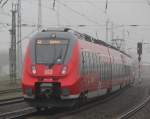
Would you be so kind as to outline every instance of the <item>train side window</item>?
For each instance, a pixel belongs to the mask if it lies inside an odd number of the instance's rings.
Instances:
[[[109,80],[111,76],[110,69],[110,63],[108,63],[108,78]]]
[[[117,79],[118,77],[118,73],[119,75],[118,68],[118,63],[117,66]]]
[[[97,72],[97,56],[95,52],[95,72]]]
[[[101,71],[100,69],[101,73],[100,71],[101,79],[102,81],[103,79],[103,58],[101,56],[101,63],[100,61]]]
[[[100,72],[99,71],[100,75],[100,79],[102,79],[101,75],[103,74],[101,74],[102,70],[101,59],[100,55],[99,58],[99,62],[100,66],[99,64]]]
[[[85,55],[86,63],[86,74],[88,74],[88,54],[87,50]]]
[[[88,73],[87,72],[87,61],[86,54],[86,50],[84,53],[84,74]]]
[[[106,65],[105,56],[104,59],[104,81],[106,78]]]
[[[103,80],[105,80],[105,59],[103,57]]]
[[[93,63],[92,58],[92,53],[90,51],[90,72],[92,72],[92,61]]]
[[[120,62],[118,65],[118,77],[120,77]]]
[[[86,52],[86,56],[85,54],[86,58],[86,74],[88,74],[88,62],[87,51]]]
[[[98,58],[97,54],[95,54],[96,58],[96,72],[98,72]]]
[[[90,73],[90,53],[89,51],[87,55],[88,61],[88,73]]]
[[[108,64],[108,58],[107,61],[107,75],[106,73],[107,77],[107,81],[109,79],[109,75]]]
[[[95,54],[93,52],[93,72],[95,72]]]
[[[114,63],[112,63],[112,79],[114,79]]]
[[[90,52],[88,53],[89,63],[89,72],[91,72],[91,61]]]
[[[118,64],[116,64],[116,78],[118,78]]]
[[[80,71],[81,75],[83,75],[84,63],[83,51],[81,51],[80,58]]]
[[[102,66],[102,80],[104,80],[104,59],[103,57]]]
[[[92,62],[93,64],[92,56],[92,52],[90,52],[90,72],[92,72]]]
[[[108,80],[110,75],[109,74],[109,69],[108,60],[108,56],[107,58],[107,72],[106,76],[107,74],[107,78]]]
[[[104,64],[103,63],[104,61],[102,56],[101,61],[101,78],[103,81],[104,71],[104,67],[103,69],[104,65],[103,67]]]
[[[92,62],[93,60],[92,65],[92,72],[94,72],[94,53],[92,53]]]
[[[84,51],[82,51],[81,54],[81,64],[82,64],[81,68],[82,66],[81,70],[81,74],[84,74],[84,61],[85,63],[84,58]]]
[[[83,74],[85,74],[85,52],[84,51],[82,52],[83,56],[83,62],[82,60],[83,66]]]
[[[99,58],[98,62],[99,64],[98,66],[99,70],[99,74],[101,70],[101,64],[100,66],[101,62],[100,64],[101,60],[100,62],[100,56],[97,58]]]
[[[105,80],[107,80],[107,58],[105,56]]]
[[[103,76],[103,80],[105,80],[105,61],[103,57],[103,74],[102,72]]]
[[[115,80],[117,75],[116,65],[115,63]]]
[[[96,54],[94,52],[94,74],[96,71]]]
[[[96,70],[96,56],[94,52],[94,74]]]

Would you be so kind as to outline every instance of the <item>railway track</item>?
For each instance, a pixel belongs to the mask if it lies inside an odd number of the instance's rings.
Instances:
[[[142,103],[136,106],[127,112],[123,114],[122,114],[116,119],[127,119],[133,116],[139,111],[145,107],[148,102],[150,102],[150,96],[148,96]]]
[[[8,99],[0,100],[0,106],[3,106],[17,103],[24,102],[24,101],[23,97],[15,97],[17,98],[12,98]]]
[[[16,119],[23,118],[28,115],[29,116],[31,114],[35,113],[36,111],[37,110],[32,107],[28,107],[26,108],[13,111],[0,114],[0,119]]]
[[[0,91],[0,95],[8,93],[21,92],[21,88],[18,88],[14,89],[2,90]]]
[[[0,119],[13,119],[17,118],[19,118],[17,119],[22,118],[28,115],[32,114],[36,112],[36,109],[32,107],[23,107],[25,108],[18,109],[14,111],[15,110],[12,111],[4,112],[0,114]],[[2,108],[9,106],[11,107],[11,105],[18,104],[20,103],[21,105],[24,101],[23,97],[15,97],[17,98],[5,99],[7,100],[3,99],[5,100],[0,100],[0,104],[1,108],[4,107]]]

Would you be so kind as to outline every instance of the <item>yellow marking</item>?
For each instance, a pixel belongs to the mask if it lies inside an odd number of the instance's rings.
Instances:
[[[61,41],[59,40],[50,40],[49,43],[52,44],[61,44]]]

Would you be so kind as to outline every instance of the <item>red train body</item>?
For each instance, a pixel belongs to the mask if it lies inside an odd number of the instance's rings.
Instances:
[[[48,30],[38,33],[31,38],[29,45],[27,49],[24,64],[22,80],[23,95],[26,101],[36,107],[47,107],[52,106],[56,107],[63,106],[72,105],[77,99],[85,97],[88,99],[107,94],[107,93],[115,91],[133,82],[131,66],[131,57],[126,54],[107,44],[99,40],[97,40],[85,34],[81,34],[77,32],[67,29],[54,29],[52,30]]]

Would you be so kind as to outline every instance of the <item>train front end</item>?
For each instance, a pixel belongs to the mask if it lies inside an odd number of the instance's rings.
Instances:
[[[79,47],[74,37],[71,33],[65,32],[56,32],[52,31],[54,32],[42,32],[38,33],[31,38],[30,41],[29,45],[26,52],[24,63],[23,73],[22,80],[23,95],[25,100],[30,104],[38,108],[43,107],[53,107],[66,106],[70,106],[75,103],[73,102],[79,97],[80,91],[79,69]]]

